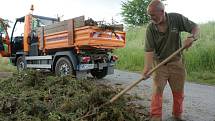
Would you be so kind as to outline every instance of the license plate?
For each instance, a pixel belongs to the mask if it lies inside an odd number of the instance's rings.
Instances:
[[[79,70],[85,70],[94,69],[94,64],[80,64],[79,66]]]

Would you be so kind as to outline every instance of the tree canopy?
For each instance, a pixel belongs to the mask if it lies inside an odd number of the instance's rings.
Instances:
[[[122,10],[121,14],[123,18],[123,20],[126,24],[130,25],[139,26],[145,24],[147,24],[148,23],[150,19],[148,15],[147,14],[147,7],[152,0],[129,0],[126,2],[122,2],[122,6],[121,10]],[[162,0],[160,1],[164,1],[166,0]]]

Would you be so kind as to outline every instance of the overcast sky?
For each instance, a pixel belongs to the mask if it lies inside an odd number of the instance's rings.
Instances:
[[[63,20],[83,15],[85,15],[86,18],[90,17],[97,21],[102,20],[111,21],[112,18],[119,22],[121,21],[120,10],[121,12],[121,1],[128,1],[126,0],[1,0],[0,15],[0,17],[14,21],[16,17],[17,18],[25,15],[30,12],[29,11],[31,4],[34,4],[34,14],[43,16],[52,17],[61,16]],[[199,0],[167,0],[167,4],[166,9],[167,12],[176,12],[181,13],[197,23],[201,23],[209,21],[215,21],[215,14],[213,13],[215,10],[215,1],[213,0],[203,0],[205,1]]]

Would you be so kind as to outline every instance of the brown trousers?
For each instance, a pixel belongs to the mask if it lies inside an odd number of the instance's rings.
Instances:
[[[186,73],[184,65],[181,58],[178,59],[174,59],[157,69],[158,70],[153,73],[153,89],[152,96],[151,107],[150,111],[151,117],[158,117],[162,118],[162,97],[164,89],[168,81],[169,84],[172,91],[173,97],[173,110],[172,114],[177,117],[181,116],[181,115],[183,111],[183,107],[184,91],[184,85],[185,81]],[[154,64],[155,67],[161,61],[159,61],[155,61]]]

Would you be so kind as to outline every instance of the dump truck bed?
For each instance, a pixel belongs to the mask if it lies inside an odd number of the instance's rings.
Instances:
[[[82,17],[77,17],[79,18],[76,18],[61,22],[47,27],[41,28],[40,28],[38,33],[39,39],[39,47],[42,51],[42,49],[48,50],[50,49],[67,48],[74,47],[80,49],[99,48],[108,49],[112,49],[121,48],[125,46],[125,32],[117,30],[106,29],[96,26],[86,26]]]
[[[101,48],[117,48],[124,47],[125,45],[125,32],[115,31],[114,32],[109,30],[104,31],[104,30],[97,28],[99,27],[89,26],[85,26],[87,27],[83,27],[75,29],[75,43],[74,43],[77,47],[92,46],[90,47]]]

